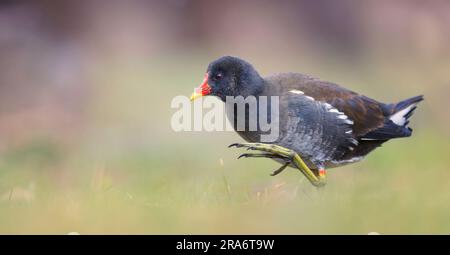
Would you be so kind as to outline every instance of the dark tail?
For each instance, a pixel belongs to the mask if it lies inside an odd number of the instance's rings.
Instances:
[[[411,98],[407,99],[396,104],[385,105],[385,113],[386,119],[383,126],[364,135],[361,139],[376,140],[385,141],[393,138],[408,137],[412,135],[412,129],[408,127],[409,119],[413,113],[416,108],[417,104],[424,99],[423,96],[418,96]]]

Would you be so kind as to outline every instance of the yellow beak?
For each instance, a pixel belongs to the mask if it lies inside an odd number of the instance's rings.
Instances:
[[[193,95],[190,96],[190,100],[193,101],[198,98],[202,97],[203,95],[201,93],[195,92],[191,94]]]
[[[211,93],[211,88],[208,84],[208,73],[206,73],[204,77],[204,79],[201,85],[195,89],[193,94],[191,95],[190,100],[192,101],[200,97],[208,95]]]

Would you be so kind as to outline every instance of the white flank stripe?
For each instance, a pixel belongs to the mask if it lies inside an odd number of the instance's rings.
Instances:
[[[326,108],[331,109],[333,108],[332,105],[328,104],[329,103],[324,103],[326,107]]]
[[[346,160],[337,161],[333,161],[333,162],[338,164],[343,163],[351,163],[359,161],[363,159],[363,158],[361,155],[360,157],[356,157]]]
[[[304,92],[299,90],[292,90],[289,92],[296,94],[304,94]]]

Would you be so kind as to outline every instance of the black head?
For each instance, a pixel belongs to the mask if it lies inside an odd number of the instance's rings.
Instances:
[[[250,63],[238,58],[229,56],[224,56],[210,63],[207,69],[203,83],[196,91],[190,99],[194,99],[201,96],[210,95],[218,96],[220,98],[225,101],[226,96],[241,96],[246,97],[250,95],[255,95],[261,91],[264,81]]]

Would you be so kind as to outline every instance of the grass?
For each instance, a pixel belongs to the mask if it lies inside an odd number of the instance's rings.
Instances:
[[[199,60],[173,75],[166,75],[171,66],[183,63],[161,63],[160,67],[143,65],[139,67],[108,67],[94,75],[95,99],[90,106],[84,128],[75,141],[62,143],[53,137],[38,137],[22,145],[7,151],[0,156],[0,233],[48,233],[61,234],[76,232],[83,234],[104,233],[189,234],[229,233],[244,234],[280,234],[327,233],[366,234],[373,231],[385,234],[450,233],[449,213],[450,205],[449,137],[443,131],[447,121],[435,117],[442,115],[441,101],[433,100],[442,86],[425,88],[427,99],[419,108],[412,122],[415,132],[413,137],[389,142],[366,158],[363,162],[329,171],[329,183],[323,190],[315,190],[298,171],[290,169],[275,177],[268,176],[278,165],[273,161],[262,159],[236,159],[239,150],[225,148],[228,144],[241,140],[235,133],[197,133],[193,132],[175,133],[170,130],[170,101],[173,96],[191,92],[191,87],[201,80],[204,61]],[[375,80],[364,91],[375,90],[379,80]],[[398,87],[405,97],[412,96],[406,87]],[[419,76],[415,81],[422,82]]]
[[[175,153],[176,159],[171,158],[172,151],[165,148],[156,155],[153,148],[146,147],[104,161],[102,165],[90,164],[88,158],[81,152],[67,158],[57,153],[52,145],[41,145],[38,151],[33,143],[29,148],[12,154],[2,161],[1,170],[0,225],[3,233],[66,233],[74,231],[85,234],[92,233],[259,233],[340,233],[365,234],[374,231],[381,233],[448,233],[450,226],[447,213],[450,209],[450,173],[446,166],[446,152],[450,149],[448,143],[432,135],[420,134],[413,139],[393,141],[374,153],[361,163],[329,171],[329,184],[324,190],[316,190],[295,170],[287,171],[278,177],[270,177],[269,173],[278,165],[268,160],[235,160],[238,151],[231,151],[222,146],[216,145],[214,150],[199,150],[188,152],[190,148],[177,148],[185,153]],[[423,140],[437,149],[432,151],[423,145]]]

